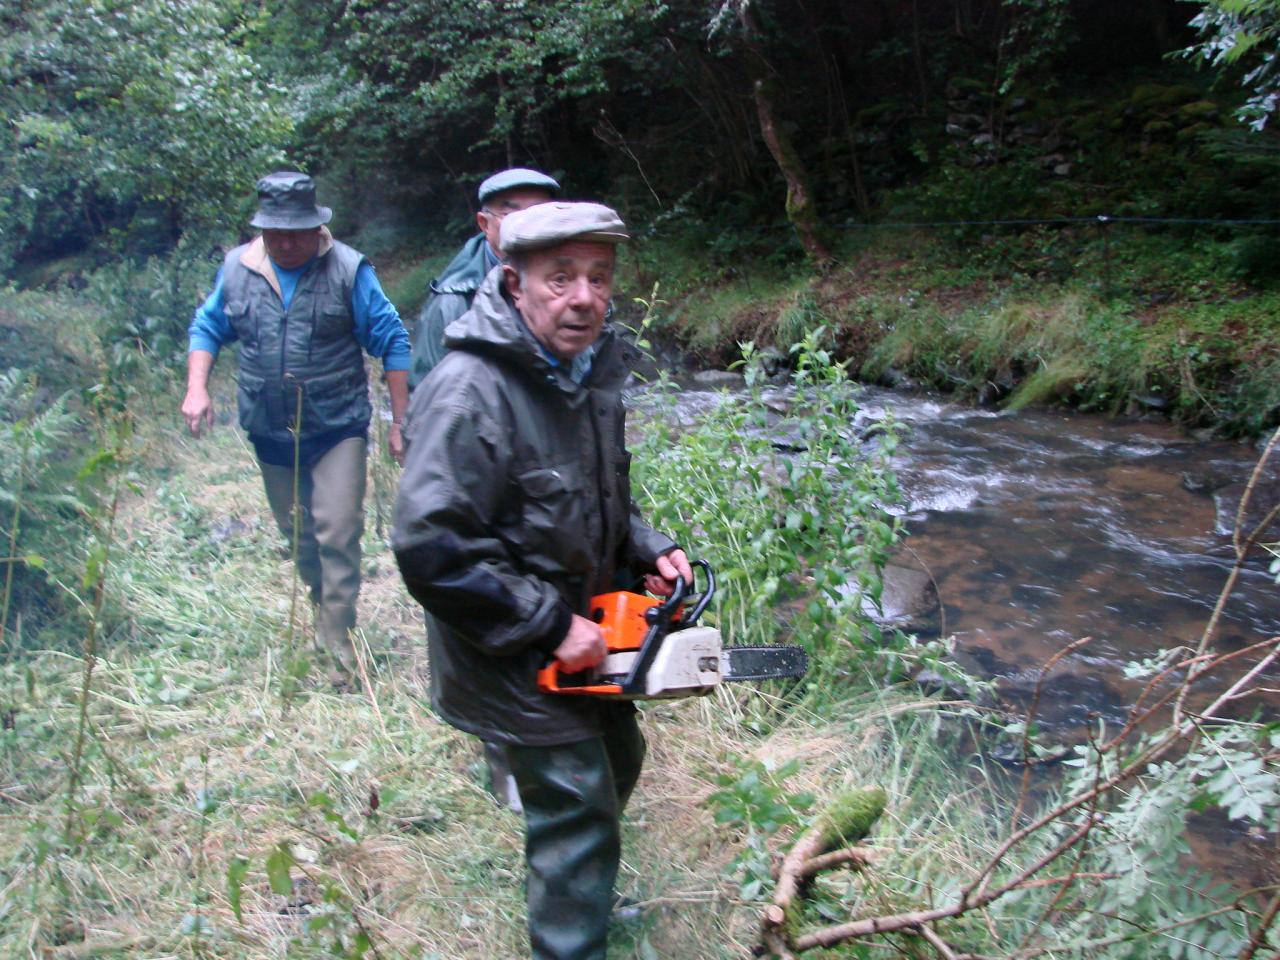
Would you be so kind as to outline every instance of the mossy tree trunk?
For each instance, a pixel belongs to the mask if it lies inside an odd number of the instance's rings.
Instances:
[[[753,97],[763,138],[786,183],[786,212],[789,220],[795,228],[806,254],[818,265],[824,267],[831,263],[831,255],[821,236],[820,223],[808,172],[790,137],[778,121],[778,112],[771,79],[776,73],[761,48],[762,32],[752,4],[753,0],[736,0],[736,10],[748,53],[748,68],[753,78]]]

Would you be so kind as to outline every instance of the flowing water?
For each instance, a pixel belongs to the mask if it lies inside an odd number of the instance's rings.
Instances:
[[[921,636],[953,636],[956,659],[974,674],[995,680],[1001,701],[1014,712],[1026,709],[1047,660],[1077,638],[1091,637],[1090,642],[1063,658],[1043,683],[1037,719],[1050,735],[1070,740],[1092,722],[1123,723],[1143,683],[1124,677],[1124,665],[1176,646],[1196,646],[1232,564],[1230,531],[1240,493],[1259,451],[1234,443],[1190,440],[1175,427],[1048,411],[999,413],[865,387],[859,427],[891,416],[906,428],[896,465],[906,502],[900,509],[908,533],[887,576],[884,617]],[[1214,638],[1214,648],[1227,652],[1280,634],[1280,588],[1261,560],[1245,569]],[[1196,826],[1196,852],[1222,874],[1242,870],[1253,880],[1275,875],[1274,845],[1237,825],[1207,818]],[[712,393],[694,387],[681,398],[689,413],[715,401]],[[1272,693],[1235,706],[1278,714],[1275,676]],[[1274,473],[1258,499],[1274,501],[1280,486]]]

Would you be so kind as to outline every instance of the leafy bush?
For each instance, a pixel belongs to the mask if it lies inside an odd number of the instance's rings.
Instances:
[[[719,584],[719,625],[729,643],[776,642],[780,633],[790,635],[816,655],[809,679],[811,689],[822,689],[824,675],[867,674],[881,678],[898,676],[910,661],[928,654],[903,637],[885,633],[868,613],[880,603],[883,565],[900,534],[898,522],[885,511],[900,497],[890,460],[898,441],[892,423],[878,424],[867,438],[859,424],[855,385],[823,345],[825,330],[812,330],[794,349],[790,391],[770,388],[753,345],[743,346],[747,391],[742,397],[723,394],[691,425],[677,427],[672,395],[661,382],[644,402],[652,405],[641,428],[633,477],[640,509],[679,541],[714,564]]]
[[[22,640],[14,631],[19,623],[38,627],[58,601],[48,589],[44,572],[47,566],[66,577],[67,555],[79,541],[78,513],[83,504],[64,488],[78,465],[78,459],[67,454],[77,428],[77,417],[68,410],[68,394],[50,400],[34,379],[13,368],[0,375],[0,426],[6,439],[0,446],[0,554],[3,558],[2,591],[0,595],[0,635],[6,635],[9,650],[15,649]]]
[[[148,382],[156,386],[172,379],[174,368],[183,365],[187,346],[187,331],[194,311],[213,284],[218,265],[211,260],[196,256],[184,248],[166,258],[151,258],[144,261],[119,260],[90,275],[84,295],[100,311],[96,334],[116,375],[138,386]]]
[[[175,242],[185,230],[223,230],[236,225],[250,184],[281,157],[277,147],[292,125],[280,90],[271,85],[236,40],[233,9],[210,0],[143,0],[125,5],[98,0],[41,0],[5,17],[6,31],[0,43],[0,110],[8,119],[6,148],[0,151],[0,270],[22,251],[65,252],[66,243],[81,245],[111,228],[127,228],[136,215],[143,217],[152,242]]]

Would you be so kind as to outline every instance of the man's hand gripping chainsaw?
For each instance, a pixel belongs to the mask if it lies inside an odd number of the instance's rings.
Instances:
[[[715,576],[706,560],[694,561],[704,572],[708,585],[689,613],[683,610],[690,586],[678,577],[672,595],[664,600],[624,591],[597,595],[591,599],[590,616],[599,623],[607,645],[606,659],[595,668],[571,674],[563,673],[555,659],[538,672],[538,687],[548,693],[597,696],[624,699],[672,698],[704,695],[724,681],[747,681],[804,676],[808,663],[806,652],[798,646],[724,647],[718,629],[696,625],[715,591]]]

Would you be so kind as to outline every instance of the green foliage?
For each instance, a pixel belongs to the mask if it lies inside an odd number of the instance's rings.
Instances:
[[[1177,759],[1154,763],[1133,786],[1105,794],[1096,816],[1106,823],[1097,843],[1090,846],[1076,869],[1104,873],[1111,879],[1099,890],[1096,905],[1089,913],[1061,922],[1056,932],[1065,942],[1108,939],[1116,933],[1114,917],[1123,917],[1138,956],[1205,958],[1238,954],[1250,937],[1249,925],[1239,911],[1231,908],[1237,893],[1187,865],[1186,819],[1191,813],[1220,805],[1228,816],[1275,830],[1280,771],[1275,760],[1275,746],[1280,740],[1272,729],[1228,722],[1220,728],[1206,731],[1197,745]],[[1062,787],[1066,794],[1087,791],[1122,758],[1101,755],[1091,745],[1078,745],[1067,765],[1075,770]]]
[[[708,797],[717,824],[736,831],[743,846],[726,871],[736,878],[743,898],[749,900],[766,900],[773,885],[772,871],[773,855],[768,841],[782,828],[797,825],[814,800],[813,795],[807,792],[789,793],[783,783],[799,770],[799,762],[793,759],[775,768],[761,761],[733,758],[737,768],[734,773],[717,775],[716,782],[720,788]]]
[[[1280,98],[1280,0],[1201,0],[1203,8],[1189,23],[1198,30],[1201,40],[1183,52],[1185,56],[1207,63],[1221,71],[1239,75],[1239,82],[1249,96],[1236,115],[1255,130],[1261,130],[1275,112]]]
[[[1054,87],[1057,79],[1050,68],[1054,61],[1075,38],[1071,30],[1071,6],[1069,0],[1002,0],[1008,23],[1000,44],[1001,70],[999,94],[1006,94],[1019,82],[1026,82],[1028,75],[1035,75],[1041,89]]]
[[[644,36],[664,8],[651,0],[602,3],[568,0],[532,5],[456,0],[397,0],[391,3],[360,0],[346,7],[347,51],[365,77],[364,100],[373,112],[361,120],[362,127],[376,137],[402,141],[433,134],[442,127],[464,127],[472,133],[472,147],[501,142],[531,130],[540,116],[564,103],[607,91],[610,62],[622,62],[639,71],[648,44]]]
[[[96,335],[119,383],[152,394],[161,382],[171,382],[174,370],[185,362],[188,326],[195,309],[209,290],[218,265],[184,247],[167,257],[156,257],[141,261],[122,259],[101,268],[88,278],[84,295],[100,311]]]
[[[65,560],[67,546],[77,541],[78,517],[84,502],[60,486],[74,467],[74,459],[67,456],[67,449],[76,432],[76,417],[69,411],[67,394],[50,400],[33,379],[12,368],[0,375],[0,421],[7,442],[0,443],[0,546],[3,568],[3,592],[0,596],[0,634],[8,641],[0,646],[0,653],[12,653],[22,638],[8,632],[19,614],[44,597],[46,570],[66,575]]]
[[[917,653],[905,638],[886,635],[866,612],[880,602],[882,567],[899,534],[898,522],[885,511],[899,496],[889,461],[898,440],[892,424],[880,424],[874,442],[859,435],[856,389],[823,343],[825,332],[819,327],[794,348],[793,392],[785,401],[765,389],[768,383],[752,345],[743,347],[747,394],[733,399],[724,394],[690,426],[680,426],[661,387],[657,393],[658,408],[646,418],[632,479],[643,511],[659,526],[711,561],[717,570],[720,626],[730,643],[772,642],[780,630],[789,632],[816,655],[809,685],[820,689],[824,672],[866,671],[876,676],[895,677]]]
[[[72,237],[79,242],[113,228],[133,250],[161,251],[189,230],[223,235],[239,223],[249,184],[280,157],[279,146],[291,127],[280,91],[264,79],[254,61],[234,42],[236,6],[210,0],[143,0],[139,2],[43,0],[35,4],[4,3],[0,16],[6,27],[0,46],[0,111],[9,119],[0,168],[0,268],[25,249],[48,250]]]

